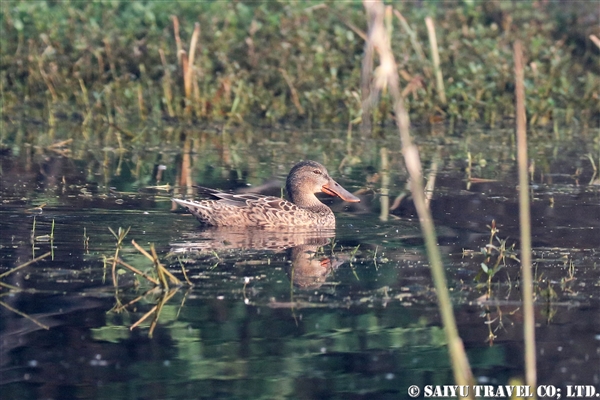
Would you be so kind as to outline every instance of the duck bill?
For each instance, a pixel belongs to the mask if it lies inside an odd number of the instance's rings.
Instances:
[[[330,180],[328,183],[322,186],[322,191],[329,195],[338,197],[347,202],[360,202],[360,199],[345,189],[343,187],[333,180]]]

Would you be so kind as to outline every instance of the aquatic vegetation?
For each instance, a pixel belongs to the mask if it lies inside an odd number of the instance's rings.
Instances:
[[[350,3],[316,4],[307,2],[217,3],[198,2],[62,3],[20,1],[3,3],[0,26],[2,111],[4,120],[34,120],[47,124],[52,139],[56,120],[66,119],[78,122],[85,129],[68,133],[73,138],[88,138],[90,126],[110,126],[100,144],[136,140],[140,134],[127,131],[124,122],[136,119],[160,124],[173,119],[231,123],[252,122],[310,121],[345,124],[360,117],[360,75],[366,20],[362,6]],[[598,122],[598,50],[587,37],[594,27],[585,9],[593,4],[577,3],[581,10],[566,4],[465,2],[461,5],[434,2],[419,7],[413,4],[395,5],[389,20],[393,50],[399,61],[400,82],[413,120],[432,121],[441,118],[451,122],[483,122],[493,126],[514,115],[513,106],[511,43],[516,39],[522,40],[526,58],[525,87],[530,124],[536,125]],[[374,113],[374,126],[389,122],[390,98],[381,92],[382,102]],[[429,48],[428,26],[435,27],[439,56],[429,62],[423,49]],[[443,73],[443,97],[438,95],[440,88],[436,72]],[[2,132],[2,142],[15,139]]]
[[[124,229],[120,227],[116,232],[110,227],[108,228],[116,240],[116,246],[115,255],[110,258],[104,257],[105,270],[108,263],[112,263],[112,274],[113,284],[115,291],[115,304],[110,312],[120,313],[132,308],[143,299],[152,298],[151,302],[153,307],[129,327],[130,331],[137,327],[152,316],[153,317],[150,324],[148,334],[151,338],[156,327],[162,310],[165,305],[178,291],[182,285],[181,281],[170,272],[160,261],[154,245],[150,244],[150,252],[147,251],[133,240],[131,243],[136,250],[152,262],[153,266],[151,273],[147,273],[131,265],[120,257],[119,254],[123,247],[123,241],[129,232],[131,227]],[[138,276],[144,278],[146,282],[151,284],[150,288],[124,305],[121,300],[121,292],[117,278],[119,274],[124,274],[127,270]],[[192,287],[192,284],[188,278],[185,269],[183,265],[181,265],[182,272],[187,284]],[[118,271],[116,269],[117,264],[126,269]],[[173,285],[171,288],[169,282]]]

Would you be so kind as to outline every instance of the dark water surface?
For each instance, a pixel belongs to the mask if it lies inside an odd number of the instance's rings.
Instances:
[[[323,162],[338,182],[362,198],[361,204],[330,203],[338,218],[335,232],[265,232],[200,228],[195,219],[181,210],[173,211],[169,199],[180,176],[182,156],[176,145],[129,150],[125,155],[114,149],[77,149],[65,156],[54,151],[16,146],[2,156],[0,274],[50,251],[54,254],[1,279],[0,302],[0,399],[186,399],[201,398],[406,399],[409,385],[452,385],[453,380],[424,247],[409,196],[405,196],[406,175],[396,140],[368,140],[345,143],[345,132],[248,132],[226,149],[220,141],[201,137],[192,148],[192,175],[195,183],[227,190],[270,182],[263,190],[277,196],[288,169],[298,160],[308,158]],[[524,370],[518,240],[519,235],[515,161],[509,132],[472,132],[463,140],[443,138],[421,140],[422,159],[430,182],[435,178],[431,203],[459,329],[478,383],[497,385],[522,380]],[[557,143],[533,143],[531,189],[536,292],[538,383],[563,387],[569,384],[600,386],[600,190],[590,159],[598,164],[598,132]],[[148,251],[153,243],[162,264],[183,281],[182,264],[193,286],[184,285],[167,293],[152,291],[150,283],[119,267],[119,290],[113,287],[109,258],[115,254],[116,240],[108,229],[129,228],[119,256],[137,269],[152,273],[152,263],[130,244],[133,239]],[[494,265],[502,245],[498,238],[506,241],[503,265],[487,284],[481,264]],[[492,219],[499,230],[487,257],[482,251],[489,242]],[[153,327],[154,314],[131,330],[131,326],[150,312],[161,311]],[[387,189],[393,210],[385,217],[385,193]],[[382,170],[382,157],[387,159],[389,170]],[[157,180],[159,165],[167,167]]]

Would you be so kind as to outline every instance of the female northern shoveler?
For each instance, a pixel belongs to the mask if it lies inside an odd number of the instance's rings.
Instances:
[[[304,161],[295,165],[291,170],[286,181],[286,188],[290,201],[281,198],[254,194],[230,194],[208,189],[211,194],[220,200],[204,200],[200,201],[172,199],[178,204],[184,207],[198,219],[203,224],[215,226],[278,228],[296,227],[318,229],[335,229],[335,217],[332,211],[316,197],[315,193],[323,192],[332,196],[336,196],[348,202],[357,202],[361,200],[349,192],[332,179],[323,165],[313,161]]]

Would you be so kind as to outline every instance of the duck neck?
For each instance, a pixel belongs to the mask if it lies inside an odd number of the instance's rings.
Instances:
[[[290,192],[288,192],[288,197],[289,195],[291,201],[299,207],[305,209],[318,213],[330,213],[331,211],[328,207],[319,200],[313,193],[307,194],[301,194]]]

